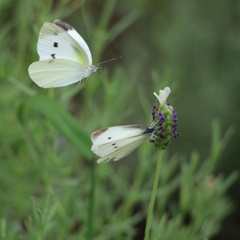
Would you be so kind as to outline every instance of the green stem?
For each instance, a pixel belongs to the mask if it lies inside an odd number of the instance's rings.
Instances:
[[[152,219],[154,205],[156,197],[158,187],[158,183],[160,174],[161,165],[162,157],[162,152],[164,152],[160,150],[159,153],[157,162],[157,166],[155,176],[152,192],[150,201],[148,211],[147,221],[145,231],[145,235],[144,240],[149,240],[150,231]]]
[[[95,171],[95,162],[93,161],[91,165],[90,174],[90,187],[89,198],[88,215],[87,233],[87,239],[89,240],[93,240],[94,238],[94,221],[93,223],[94,216],[94,212],[95,194],[95,182],[96,178]]]

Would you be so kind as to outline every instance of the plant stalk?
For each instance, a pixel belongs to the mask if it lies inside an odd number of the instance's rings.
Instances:
[[[150,201],[148,210],[147,223],[146,221],[145,235],[144,240],[149,240],[151,225],[153,212],[154,206],[155,201],[157,192],[159,179],[161,166],[162,157],[163,151],[159,150],[158,158],[157,162],[157,166],[155,175],[153,187]]]
[[[93,240],[94,238],[94,214],[95,196],[95,183],[96,179],[95,166],[95,162],[93,161],[91,165],[90,174],[90,187],[89,198],[88,215],[87,232],[87,239],[89,240]]]

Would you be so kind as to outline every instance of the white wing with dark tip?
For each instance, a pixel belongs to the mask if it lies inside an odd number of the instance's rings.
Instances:
[[[76,30],[69,24],[60,20],[55,20],[54,23],[55,24],[63,28],[71,37],[75,39],[78,43],[84,50],[88,58],[89,62],[89,64],[92,64],[92,58],[90,50],[88,46],[84,40]]]
[[[90,51],[87,45],[80,35],[76,31],[72,26],[57,19],[54,23],[46,22],[41,29],[37,45],[37,49],[39,56],[39,61],[33,63],[29,66],[28,71],[31,78],[38,86],[45,88],[63,87],[82,80],[90,75],[94,71],[96,71],[96,67],[92,66],[92,59]]]
[[[70,35],[64,29],[53,23],[47,22],[43,26],[40,32],[37,48],[38,53],[40,58],[39,60],[45,60],[54,58],[59,59],[66,59],[78,62],[85,68],[92,64],[89,60],[84,48]]]
[[[151,135],[151,133],[146,133],[147,127],[140,125],[128,125],[124,126],[118,126],[102,129],[92,133],[91,137],[93,144],[91,150],[97,155],[101,157],[97,162],[100,163],[104,161],[109,161],[111,160],[116,161],[128,155],[133,151]]]

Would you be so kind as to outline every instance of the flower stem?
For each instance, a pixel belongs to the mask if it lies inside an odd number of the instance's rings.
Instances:
[[[96,180],[95,163],[96,162],[92,161],[90,172],[90,184],[89,199],[88,214],[87,231],[87,239],[89,240],[93,240],[94,238],[94,213],[95,197],[96,185],[95,187]]]
[[[153,187],[150,201],[148,211],[147,221],[145,231],[145,235],[144,240],[149,240],[150,231],[152,219],[154,205],[156,197],[158,187],[158,183],[160,174],[161,165],[162,157],[162,152],[164,151],[159,150],[158,158],[157,162],[157,166],[155,175]]]

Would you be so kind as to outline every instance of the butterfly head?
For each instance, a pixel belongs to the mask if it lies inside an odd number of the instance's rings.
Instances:
[[[98,65],[96,66],[92,65],[91,64],[90,69],[91,74],[93,72],[102,73],[104,71],[105,67],[100,65]]]
[[[151,133],[152,134],[156,128],[156,126],[150,126],[152,127],[147,127],[145,131],[142,133],[145,134]]]
[[[90,69],[91,67],[91,72],[97,72],[99,68],[98,66],[91,65]]]

